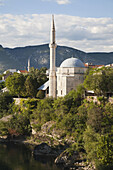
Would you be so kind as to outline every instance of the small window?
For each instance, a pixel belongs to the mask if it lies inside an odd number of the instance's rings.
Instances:
[[[61,91],[61,96],[62,94],[62,89]]]
[[[67,71],[67,75],[69,75],[69,68]]]

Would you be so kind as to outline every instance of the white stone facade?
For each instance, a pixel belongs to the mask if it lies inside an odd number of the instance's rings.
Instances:
[[[73,88],[75,91],[78,85],[83,83],[84,79],[84,75],[86,71],[87,68],[78,67],[68,68],[70,67],[66,68],[59,67],[58,69],[57,67],[57,73],[56,71],[57,79],[57,97],[62,97],[69,93]]]

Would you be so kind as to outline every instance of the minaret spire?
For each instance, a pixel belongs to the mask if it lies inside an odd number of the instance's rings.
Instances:
[[[55,44],[55,26],[54,19],[54,15],[52,15],[52,20],[51,29],[51,33],[50,42],[51,44]]]
[[[50,36],[50,45],[49,43],[50,51],[50,67],[49,82],[49,96],[51,96],[55,98],[56,96],[56,71],[55,67],[56,68],[55,64],[56,52],[56,48],[57,46],[55,40],[55,26],[54,19],[54,15],[52,15],[51,31]]]
[[[28,58],[28,73],[30,70],[30,58]]]

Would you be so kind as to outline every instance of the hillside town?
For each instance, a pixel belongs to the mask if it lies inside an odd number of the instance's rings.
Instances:
[[[113,166],[113,64],[105,65],[95,65],[91,63],[83,63],[80,59],[73,57],[65,59],[60,65],[59,67],[56,67],[56,50],[57,46],[56,42],[55,25],[54,16],[52,16],[52,20],[50,33],[51,35],[49,47],[50,49],[50,69],[43,67],[40,69],[32,67],[30,63],[30,58],[28,58],[28,65],[26,70],[17,70],[14,68],[10,68],[2,73],[0,77],[0,142],[18,142],[26,144],[32,148],[32,152],[34,156],[46,155],[47,156],[54,156],[54,163],[58,166],[69,169],[88,170],[112,168]]]

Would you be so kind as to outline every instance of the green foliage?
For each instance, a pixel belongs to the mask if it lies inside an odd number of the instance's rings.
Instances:
[[[31,69],[28,75],[24,76],[23,74],[14,73],[14,74],[7,77],[6,82],[6,86],[9,90],[12,95],[15,95],[19,97],[21,96],[25,97],[26,96],[32,97],[36,97],[37,92],[38,88],[48,80],[46,74],[46,68],[41,68],[40,70],[32,68]]]
[[[11,95],[7,92],[3,92],[5,93],[0,93],[0,118],[4,116],[10,114],[8,113],[9,109],[13,106],[11,104],[13,103],[13,99]]]
[[[90,70],[88,75],[87,75],[85,80],[84,83],[85,88],[87,88],[89,90],[94,90],[94,92],[98,95],[102,95],[106,96],[106,95],[108,92],[111,93],[113,92],[113,68],[110,68],[104,67],[100,69]]]
[[[30,76],[32,76],[33,79],[36,79],[37,85],[37,89],[42,85],[48,80],[46,74],[46,70],[48,70],[44,67],[43,67],[39,70],[40,69],[35,69],[33,66],[30,70],[30,74],[29,72]]]
[[[9,135],[13,137],[13,136],[26,135],[24,136],[29,135],[30,135],[31,131],[31,127],[30,122],[29,113],[27,112],[23,112],[25,113],[21,113],[13,115],[13,116],[10,120],[8,124],[8,129]]]
[[[95,104],[94,103],[90,103],[89,107],[88,108],[88,114],[87,121],[87,125],[94,129],[95,132],[97,132],[101,133],[102,129],[103,119],[103,109]]]
[[[87,153],[87,157],[90,161],[94,161],[96,163],[97,167],[101,165],[101,166],[106,165],[106,166],[113,165],[113,143],[111,137],[107,135],[101,135],[97,133],[95,133],[95,132],[92,128],[88,127],[87,126],[87,130],[84,133],[84,142],[85,142],[84,146]]]
[[[105,166],[106,168],[113,165],[113,105],[109,103],[103,106],[103,104],[101,105],[96,105],[92,103],[90,103],[87,110],[88,110],[87,125],[85,132],[83,134],[84,138],[84,147],[87,153],[87,158],[90,160],[95,162],[97,166],[98,167],[102,166],[101,167]]]
[[[34,110],[35,108],[36,110],[37,104],[39,101],[38,99],[32,98],[27,98],[27,100],[25,99],[21,99],[20,104],[21,111],[22,110],[26,109],[26,110],[30,112],[28,113],[32,113]]]
[[[77,91],[73,90],[69,92],[69,94],[64,97],[60,97],[56,99],[51,98],[37,99],[32,98],[27,100],[21,100],[21,103],[19,107],[12,106],[12,110],[8,108],[9,113],[16,113],[9,122],[8,126],[5,130],[3,125],[1,125],[1,129],[0,133],[7,134],[7,131],[11,136],[18,135],[29,135],[31,131],[30,121],[32,122],[32,126],[36,131],[40,131],[43,124],[49,121],[54,120],[52,121],[56,123],[50,128],[50,134],[53,129],[59,130],[60,128],[61,135],[63,139],[68,138],[74,140],[74,143],[68,151],[70,155],[74,153],[75,150],[81,152],[87,152],[87,159],[94,162],[99,167],[98,165],[105,166],[111,166],[113,163],[113,105],[106,100],[105,96],[107,92],[108,88],[110,88],[110,93],[112,88],[112,69],[101,68],[95,71],[91,69],[88,74],[87,72],[85,85],[88,89],[91,85],[91,88],[99,95],[104,95],[98,98],[101,104],[95,104],[92,102],[88,102],[84,99],[85,89],[82,85],[78,86]],[[26,90],[29,89],[29,96],[32,97],[32,92],[33,92],[32,88],[30,89],[30,82],[32,87],[32,84],[34,79],[38,82],[45,82],[45,69],[40,71],[37,69],[32,68],[29,75],[24,78],[28,81],[29,87],[26,86]],[[41,85],[41,83],[37,83],[37,87]],[[106,84],[107,88],[105,89]],[[104,81],[105,85],[103,85]]]
[[[84,138],[84,147],[86,151],[87,155],[87,159],[91,161],[95,161],[97,157],[97,152],[98,142],[99,134],[95,133],[95,131],[90,127],[88,125],[86,131],[85,129],[83,140]]]
[[[6,122],[4,122],[0,121],[0,136],[8,135],[8,126]]]
[[[40,69],[35,69],[33,66],[30,70],[29,74],[26,79],[25,84],[27,95],[30,97],[36,97],[38,88],[42,85],[48,80],[46,75],[46,71],[47,69],[43,67],[39,70]],[[38,94],[38,98],[43,98],[44,95],[42,94]]]
[[[28,75],[25,82],[25,85],[27,96],[36,97],[37,91],[37,82],[36,78],[34,78],[30,75]]]
[[[36,96],[38,99],[43,99],[45,96],[45,92],[41,90],[39,90]]]
[[[100,104],[104,106],[107,101],[107,97],[102,96],[98,96],[97,99],[100,103]]]
[[[0,90],[5,87],[5,82],[1,82],[0,85]]]
[[[0,74],[0,80],[2,80],[2,74]]]
[[[77,150],[76,145],[76,143],[73,143],[73,144],[63,152],[67,153],[69,156],[73,156],[74,152]]]
[[[98,159],[100,164],[104,165],[108,165],[113,164],[113,143],[111,137],[112,136],[106,135],[105,136],[101,136],[99,139],[97,153],[97,159]]]
[[[19,97],[23,95],[25,92],[25,88],[24,84],[25,82],[25,78],[23,74],[14,73],[14,74],[7,77],[6,82],[6,87],[10,90],[11,94],[16,95]]]
[[[35,128],[36,132],[40,131],[41,129],[41,124],[37,123],[39,124],[34,123],[36,124],[32,124],[34,130]]]
[[[37,108],[38,109],[34,110],[33,116],[32,114],[32,119],[35,120],[37,120],[39,124],[42,124],[53,119],[54,115],[53,104],[53,99],[51,98],[46,98],[42,100],[39,100],[38,104],[37,102]]]

